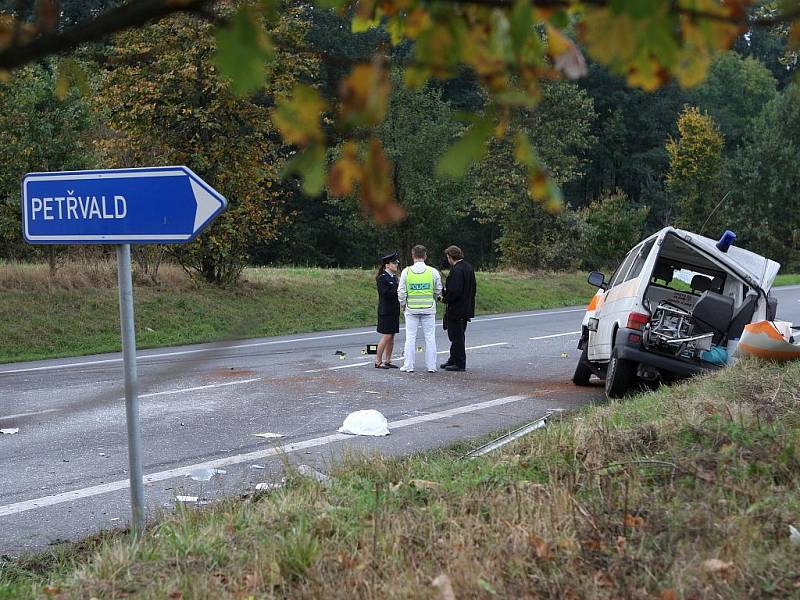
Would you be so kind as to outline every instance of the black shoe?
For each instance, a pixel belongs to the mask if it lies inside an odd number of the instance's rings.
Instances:
[[[391,367],[388,366],[384,363],[375,363],[375,368],[383,369],[387,369]]]
[[[447,365],[447,366],[443,368],[447,371],[456,372],[461,372],[465,371],[465,367],[463,367],[456,365],[451,365]]]
[[[394,369],[398,369],[401,368],[392,363],[384,363],[384,368]]]
[[[453,364],[449,362],[449,361],[441,364],[440,363],[440,368],[442,369],[446,369]]]

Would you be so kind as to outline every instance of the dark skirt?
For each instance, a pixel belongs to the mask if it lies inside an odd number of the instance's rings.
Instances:
[[[400,327],[399,323],[400,321],[399,311],[397,313],[385,315],[378,315],[377,332],[383,334],[398,334]]]

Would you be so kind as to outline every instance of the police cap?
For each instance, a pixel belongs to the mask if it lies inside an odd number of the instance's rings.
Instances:
[[[399,252],[395,252],[382,256],[380,260],[381,264],[385,264],[393,262],[399,262]]]

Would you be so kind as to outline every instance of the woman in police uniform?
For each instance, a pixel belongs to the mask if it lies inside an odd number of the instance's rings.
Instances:
[[[398,296],[398,279],[397,274],[399,263],[399,254],[395,253],[381,257],[381,265],[376,276],[376,281],[379,299],[377,332],[382,334],[377,349],[375,368],[389,369],[398,367],[391,362],[394,343],[394,337],[399,331],[399,324],[400,306]]]

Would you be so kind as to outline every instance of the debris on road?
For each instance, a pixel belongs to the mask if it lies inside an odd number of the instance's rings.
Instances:
[[[796,335],[796,330],[789,321],[768,321],[764,320],[746,325],[737,346],[738,352],[745,355],[754,356],[769,361],[783,362],[800,358],[800,335]]]
[[[19,432],[19,428],[7,428],[3,429],[0,429],[0,434],[7,435],[13,435],[18,433]]]
[[[350,413],[345,419],[343,425],[337,430],[341,433],[356,435],[371,436],[382,436],[389,435],[388,422],[384,415],[377,410],[370,409],[366,410],[361,410]]]
[[[189,496],[179,495],[175,498],[176,502],[185,503],[196,503],[200,500],[198,496]]]
[[[227,474],[227,471],[223,470],[206,467],[200,467],[202,468],[195,469],[190,473],[186,476],[195,481],[208,481],[212,479],[216,474],[222,475]]]
[[[264,482],[256,484],[255,489],[258,491],[271,491],[277,489],[279,489],[285,485],[284,481],[279,482]]]
[[[269,432],[265,432],[261,433],[257,433],[251,435],[259,437],[266,439],[281,438],[286,437],[284,436],[286,435],[277,433]]]
[[[296,469],[298,474],[315,480],[327,487],[331,484],[331,478],[327,475],[309,466],[310,465],[301,464]]]
[[[262,470],[266,468],[264,465],[257,464],[253,464],[248,467],[251,469],[258,470]]]
[[[800,545],[800,531],[791,524],[787,527],[789,527],[790,537],[789,535],[790,542],[796,545]]]
[[[340,360],[344,360],[346,357],[346,353],[340,350],[337,350],[333,355],[339,357]]]
[[[550,413],[549,411],[548,414],[522,427],[503,435],[496,439],[473,450],[461,458],[477,458],[495,450],[524,436],[531,432],[546,426]]]
[[[340,392],[336,391],[329,390],[327,391],[326,392],[326,393],[331,394],[337,394]]]
[[[380,392],[372,390],[365,390],[365,393],[370,394],[376,395],[381,393]]]

